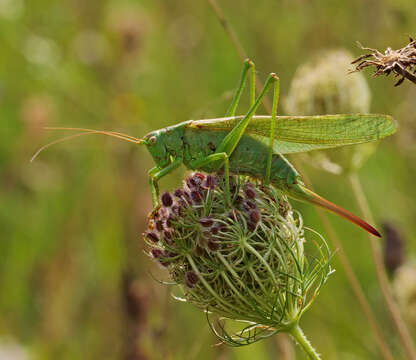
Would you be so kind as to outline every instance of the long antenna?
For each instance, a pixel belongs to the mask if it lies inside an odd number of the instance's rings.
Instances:
[[[112,131],[107,131],[79,128],[55,127],[45,127],[44,130],[63,130],[76,131],[80,131],[81,133],[70,135],[60,139],[51,142],[41,147],[32,157],[30,161],[33,162],[41,152],[53,145],[81,136],[85,135],[94,134],[98,134],[105,135],[121,139],[130,142],[137,144],[143,144],[144,140],[133,137],[129,135],[118,132]]]

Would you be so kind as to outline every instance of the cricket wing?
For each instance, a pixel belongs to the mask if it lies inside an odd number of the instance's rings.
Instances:
[[[369,142],[376,141],[392,134],[396,131],[396,125],[392,117],[387,115],[371,114],[347,114],[343,115],[290,116],[280,116],[276,118],[275,133],[275,142],[274,147],[275,151],[283,154],[305,152],[313,150],[323,149]],[[241,116],[232,118],[227,118],[193,121],[190,126],[205,130],[215,131],[216,130],[229,131],[241,120]],[[246,133],[261,138],[269,138],[271,116],[256,116],[251,119],[246,129]]]

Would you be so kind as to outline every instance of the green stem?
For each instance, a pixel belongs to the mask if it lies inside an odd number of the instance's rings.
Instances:
[[[294,325],[289,331],[289,333],[303,349],[308,355],[310,359],[315,360],[319,360],[321,359],[319,355],[306,337],[302,330],[298,324]]]

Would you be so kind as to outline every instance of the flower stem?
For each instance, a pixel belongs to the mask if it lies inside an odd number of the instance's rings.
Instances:
[[[383,262],[381,246],[379,240],[373,236],[369,235],[372,256],[378,283],[387,306],[392,318],[393,322],[397,329],[399,336],[408,358],[412,360],[416,359],[416,351],[408,329],[400,313],[397,303],[395,302],[387,276]],[[370,221],[374,224],[374,220],[366,197],[357,174],[354,173],[349,176],[349,178],[353,192],[362,214]]]
[[[306,337],[302,330],[298,324],[294,325],[289,331],[289,333],[296,341],[308,355],[310,359],[316,360],[320,360],[321,359],[319,355]]]

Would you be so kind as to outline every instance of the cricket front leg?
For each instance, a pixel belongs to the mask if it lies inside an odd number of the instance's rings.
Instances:
[[[182,164],[182,159],[177,159],[164,168],[160,169],[162,168],[157,167],[153,168],[148,172],[149,178],[149,182],[151,187],[153,207],[156,208],[159,204],[159,194],[158,181],[164,176],[171,172]]]
[[[230,175],[229,168],[229,156],[225,152],[221,153],[215,153],[207,156],[207,157],[201,159],[190,161],[190,167],[194,169],[200,169],[205,166],[211,164],[215,163],[219,163],[224,165],[225,189],[227,204],[229,207],[231,204],[231,196],[229,179]]]

